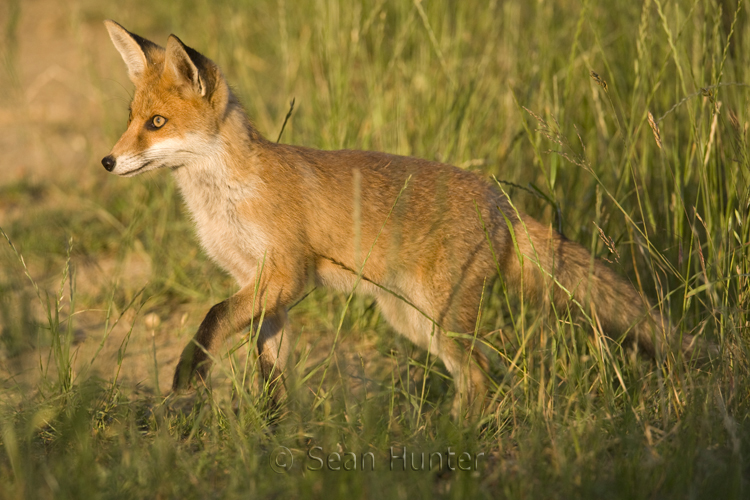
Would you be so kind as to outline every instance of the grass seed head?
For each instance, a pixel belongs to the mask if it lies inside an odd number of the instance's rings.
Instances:
[[[662,142],[660,136],[660,131],[658,125],[655,121],[653,115],[649,110],[648,115],[648,122],[652,130],[658,147],[662,150]]]
[[[605,80],[602,79],[597,73],[592,70],[590,70],[590,75],[593,80],[606,92],[608,91],[608,86]]]

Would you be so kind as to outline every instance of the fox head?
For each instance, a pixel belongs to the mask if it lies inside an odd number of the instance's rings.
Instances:
[[[102,164],[106,170],[121,176],[132,176],[162,167],[178,168],[198,160],[210,151],[215,150],[220,126],[233,99],[229,87],[216,64],[185,44],[175,35],[170,35],[165,48],[128,31],[114,21],[106,20],[105,24],[113,43],[125,62],[129,77],[136,87],[130,107],[127,129],[115,145],[109,155],[102,159]]]

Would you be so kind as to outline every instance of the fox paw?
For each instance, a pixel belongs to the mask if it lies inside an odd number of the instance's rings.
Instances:
[[[200,380],[202,383],[206,378],[209,365],[209,361],[203,351],[195,348],[195,345],[191,343],[185,349],[182,354],[174,373],[172,388],[173,392],[179,392],[192,388],[192,380]]]

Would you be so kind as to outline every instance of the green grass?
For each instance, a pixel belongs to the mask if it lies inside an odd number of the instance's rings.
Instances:
[[[0,239],[0,361],[4,376],[0,398],[0,497],[337,497],[678,498],[746,498],[749,492],[750,380],[748,369],[750,314],[750,172],[747,131],[750,118],[748,2],[724,0],[616,2],[389,2],[186,1],[169,3],[139,1],[105,8],[88,1],[70,2],[62,25],[86,61],[84,78],[95,88],[101,117],[93,120],[85,165],[76,165],[78,175],[28,178],[0,185],[3,227],[15,248]],[[277,138],[292,98],[297,102],[281,141],[315,147],[373,149],[445,161],[498,179],[518,206],[604,258],[672,318],[679,334],[699,334],[719,345],[720,360],[700,367],[672,355],[660,365],[634,355],[564,311],[551,312],[506,299],[499,286],[485,301],[481,329],[498,352],[491,368],[497,397],[481,427],[456,425],[449,417],[453,386],[443,365],[396,336],[367,300],[317,289],[290,312],[290,327],[300,336],[289,378],[288,414],[273,430],[267,428],[252,339],[214,366],[215,386],[186,400],[163,399],[154,381],[128,378],[133,362],[161,367],[156,344],[142,318],[152,312],[164,319],[163,331],[186,342],[210,306],[233,293],[236,285],[202,255],[172,179],[164,171],[129,180],[107,175],[98,163],[124,129],[131,86],[114,47],[93,58],[82,34],[102,31],[105,17],[161,44],[171,32],[218,63],[265,137]],[[18,19],[28,13],[23,2],[11,2],[4,13],[1,82],[19,90],[5,99],[23,111]],[[477,471],[390,471],[391,453],[410,453],[454,452],[482,455]],[[106,370],[77,370],[76,332],[93,332],[120,351]],[[373,452],[376,471],[308,470],[319,465],[306,455],[318,445],[321,455]],[[114,262],[111,280],[85,284],[77,279],[86,263]],[[283,475],[272,471],[273,452],[281,445],[294,452],[294,467]],[[129,255],[146,255],[150,265],[144,277],[128,278]],[[658,127],[659,145],[649,122],[650,111]],[[328,356],[338,328],[337,355]]]

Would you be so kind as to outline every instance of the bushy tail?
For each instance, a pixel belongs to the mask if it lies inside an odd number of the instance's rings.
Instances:
[[[521,214],[520,219],[516,218],[513,227],[515,245],[510,254],[505,256],[508,260],[506,282],[524,291],[525,298],[540,301],[552,297],[556,307],[562,310],[573,301],[573,308],[581,308],[584,313],[600,324],[604,333],[613,338],[619,338],[624,334],[652,357],[660,358],[666,348],[674,341],[670,321],[637,292],[633,286],[597,259],[593,259],[587,250],[526,215]],[[685,336],[680,347],[687,355],[691,355],[695,343],[692,336]]]

